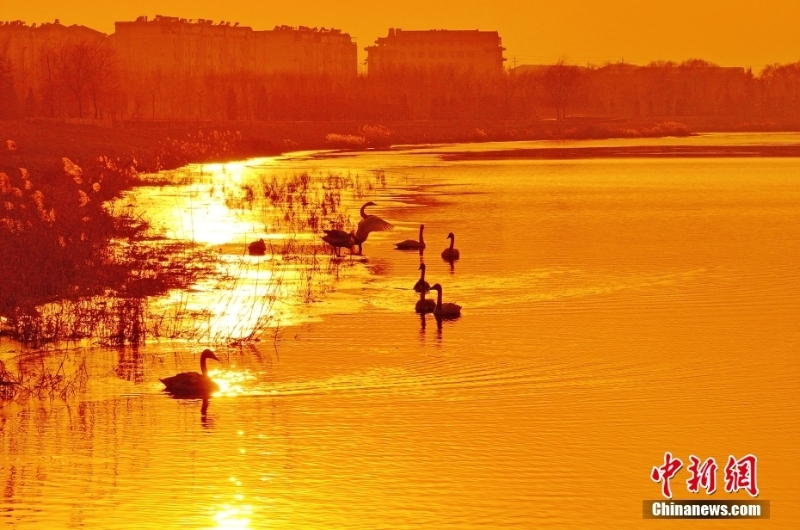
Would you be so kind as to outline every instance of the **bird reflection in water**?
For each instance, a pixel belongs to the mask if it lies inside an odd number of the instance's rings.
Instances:
[[[420,316],[421,327],[420,332],[421,335],[424,335],[425,333],[427,322],[427,313],[421,313]],[[443,317],[433,314],[434,317],[437,324],[437,331],[439,336],[441,336]]]
[[[212,429],[214,426],[214,417],[208,418],[208,410],[210,402],[209,398],[203,398],[202,402],[201,411],[201,424],[203,428],[208,429]]]

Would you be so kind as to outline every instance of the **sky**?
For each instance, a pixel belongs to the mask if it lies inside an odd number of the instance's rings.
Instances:
[[[401,3],[378,0],[243,1],[195,0],[146,0],[110,2],[106,0],[0,0],[0,20],[23,20],[29,23],[52,21],[57,18],[65,25],[82,24],[107,33],[112,33],[114,20],[132,20],[141,15],[162,15],[230,21],[258,29],[268,29],[281,25],[339,28],[356,38],[361,62],[367,57],[363,49],[392,27],[407,29],[467,29],[498,30],[502,39],[508,64],[547,64],[562,58],[573,64],[600,64],[621,61],[644,65],[655,60],[681,61],[697,57],[724,66],[752,67],[756,72],[768,64],[800,61],[800,0],[669,0],[533,0],[529,1],[475,0],[407,0]]]

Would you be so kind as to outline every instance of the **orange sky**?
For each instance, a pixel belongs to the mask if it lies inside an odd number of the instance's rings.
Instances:
[[[751,66],[757,71],[766,64],[800,61],[800,1],[796,0],[678,0],[652,2],[645,0],[535,0],[528,1],[448,0],[443,1],[409,0],[401,3],[376,0],[321,0],[299,1],[139,0],[135,2],[110,2],[106,0],[0,0],[0,20],[51,21],[57,17],[65,24],[79,23],[110,33],[115,20],[133,20],[136,16],[157,14],[238,22],[256,29],[269,29],[279,24],[333,27],[349,32],[358,41],[360,60],[364,59],[364,47],[386,34],[389,27],[408,29],[430,29],[435,28],[500,30],[509,65],[516,59],[518,64],[551,62],[560,57],[579,64],[624,60],[640,64],[660,59],[681,61],[690,58],[701,58],[723,65]]]

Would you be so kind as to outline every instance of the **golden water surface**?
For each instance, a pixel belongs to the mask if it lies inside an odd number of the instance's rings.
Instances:
[[[91,376],[86,391],[73,398],[9,403],[0,410],[0,526],[12,528],[126,528],[402,529],[407,528],[796,528],[800,517],[800,390],[800,159],[729,158],[442,161],[442,152],[514,148],[515,143],[474,146],[445,146],[340,155],[304,153],[238,164],[189,169],[240,182],[271,172],[357,173],[365,177],[384,169],[388,183],[347,202],[354,220],[361,202],[375,200],[373,212],[395,224],[395,232],[370,234],[362,257],[346,258],[311,301],[288,297],[273,309],[280,330],[245,348],[216,347],[223,363],[209,363],[223,388],[203,414],[200,401],[173,399],[162,393],[158,378],[197,367],[200,344],[151,342],[138,349],[88,349]],[[686,491],[688,456],[714,457],[721,468],[729,456],[757,455],[759,499],[771,502],[771,520],[682,522],[642,519],[642,500],[660,498],[660,486],[648,478],[668,450],[686,463],[672,482],[675,498],[750,499],[746,493],[724,493],[722,468],[713,497]],[[250,212],[227,209],[208,189],[172,187],[139,190],[138,204],[175,236],[217,246],[232,256],[248,241],[271,234]],[[427,281],[442,283],[445,299],[463,305],[462,317],[441,324],[413,313],[420,258],[427,264]],[[764,142],[798,143],[792,135],[719,135],[679,140],[627,141],[735,145]],[[198,287],[218,315],[208,326],[228,335],[251,324],[233,301],[219,307]],[[394,251],[390,243],[417,236],[419,223],[425,223],[426,253]],[[438,257],[451,230],[462,258],[451,265]],[[258,267],[253,265],[239,298],[258,297]],[[4,340],[0,345],[1,358],[38,356]]]

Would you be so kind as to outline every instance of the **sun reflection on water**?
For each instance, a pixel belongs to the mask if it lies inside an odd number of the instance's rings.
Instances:
[[[328,174],[275,174],[270,167],[275,164],[275,159],[258,159],[242,163],[212,164],[189,166],[179,184],[138,190],[139,206],[146,209],[151,225],[169,239],[192,242],[191,249],[205,247],[208,251],[191,264],[197,268],[211,271],[187,289],[175,290],[151,302],[159,316],[155,325],[160,336],[215,342],[251,338],[271,328],[283,327],[314,318],[306,314],[308,307],[304,302],[316,301],[318,292],[327,291],[327,285],[339,277],[337,265],[335,277],[321,255],[327,252],[319,238],[322,228],[341,225],[354,205],[341,195],[345,189],[359,203],[361,185],[359,179]],[[248,244],[261,238],[268,244],[265,255],[253,256],[248,254]]]
[[[214,528],[225,529],[234,529],[249,528],[252,515],[252,506],[248,505],[237,506],[233,506],[229,504],[224,504],[218,512],[213,517],[216,523]]]
[[[253,384],[258,378],[248,369],[240,371],[233,366],[227,369],[215,369],[209,370],[209,376],[219,385],[220,389],[215,395],[218,396],[228,396],[245,395],[249,393],[247,386]]]

